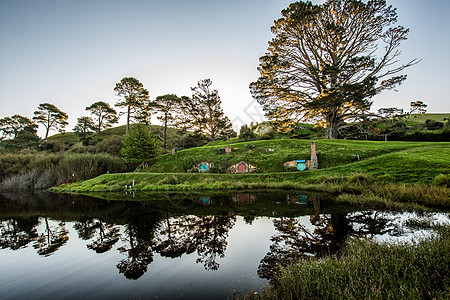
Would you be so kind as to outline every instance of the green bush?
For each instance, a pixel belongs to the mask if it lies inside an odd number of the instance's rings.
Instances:
[[[125,138],[123,142],[123,148],[121,149],[121,153],[125,161],[133,163],[139,163],[147,161],[153,158],[159,154],[159,150],[160,142],[158,138],[150,131],[147,125],[138,123],[133,125],[131,130]]]
[[[440,186],[450,187],[450,174],[440,174],[435,177],[433,181],[434,184]]]
[[[121,151],[123,140],[123,136],[114,135],[97,143],[95,146],[99,152],[103,153],[107,153],[111,155],[120,157],[121,155]]]
[[[240,129],[240,132],[238,137],[239,139],[239,141],[251,141],[256,139],[256,134],[252,131],[251,127],[250,129],[247,125],[242,125]]]
[[[175,185],[179,183],[177,176],[169,175],[160,180],[157,184],[160,185]]]

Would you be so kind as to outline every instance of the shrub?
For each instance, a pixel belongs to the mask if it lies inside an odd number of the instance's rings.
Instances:
[[[242,125],[240,129],[240,132],[238,137],[240,141],[251,141],[256,139],[256,136],[252,129],[250,128],[246,125]]]
[[[435,177],[433,181],[434,184],[440,186],[450,187],[450,174],[440,174]]]
[[[134,124],[130,132],[125,138],[123,142],[123,147],[121,151],[122,155],[126,162],[144,162],[149,160],[153,158],[158,155],[160,142],[158,138],[149,130],[148,126],[138,123],[140,124]]]
[[[162,179],[156,184],[161,185],[175,185],[179,183],[178,178],[176,176],[170,175]]]
[[[347,181],[349,183],[360,184],[364,185],[365,184],[369,184],[374,182],[374,179],[372,175],[358,172],[359,173],[354,173],[348,176]]]
[[[114,135],[110,137],[97,143],[96,146],[98,152],[107,153],[111,155],[120,157],[121,155],[121,151],[123,140],[123,136],[115,135]]]
[[[13,162],[15,169],[8,169],[8,174],[3,179],[0,188],[9,190],[32,189],[46,189],[59,184],[89,179],[108,172],[121,172],[125,171],[125,165],[121,159],[104,153],[100,154],[95,154],[86,153],[82,154],[60,155],[53,154],[44,156],[36,155],[18,156],[20,155],[10,156],[17,158]]]
[[[428,130],[436,130],[441,128],[444,127],[444,123],[437,121],[429,119],[428,118],[425,122],[425,125]]]

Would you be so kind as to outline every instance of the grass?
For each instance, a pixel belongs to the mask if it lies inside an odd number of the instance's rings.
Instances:
[[[61,134],[56,134],[47,138],[48,142],[56,142],[61,145],[64,145],[68,150],[74,145],[81,142],[79,138],[74,132],[68,132]],[[95,144],[108,138],[116,135],[121,136],[125,135],[126,125],[122,125],[120,126],[114,127],[106,129],[92,135],[92,142]],[[175,141],[178,137],[178,133],[182,130],[173,128],[167,128],[167,149],[171,149]],[[162,138],[163,132],[163,127],[159,125],[150,125],[150,129],[153,133]]]
[[[145,171],[160,173],[177,173],[184,172],[192,167],[196,162],[205,161],[213,162],[217,167],[219,172],[225,172],[229,165],[242,160],[257,166],[259,172],[281,172],[285,171],[283,163],[290,160],[310,158],[310,141],[306,140],[284,139],[236,143],[231,145],[232,149],[232,154],[221,154],[221,150],[227,143],[217,143],[213,146],[209,145],[179,151],[175,155],[167,154],[160,157]],[[354,157],[359,157],[361,161],[374,157],[379,157],[383,154],[394,153],[415,148],[424,148],[421,153],[428,151],[434,152],[428,156],[433,156],[437,154],[435,147],[442,149],[448,148],[449,143],[392,142],[376,142],[341,140],[318,140],[315,145],[319,153],[319,169],[347,165],[354,162]],[[274,149],[274,151],[265,151],[268,149]]]
[[[385,243],[379,244],[370,240],[350,240],[340,255],[318,261],[312,259],[300,262],[282,270],[273,283],[258,296],[250,295],[245,298],[258,299],[447,299],[450,295],[450,238],[450,227],[439,228],[439,235],[413,244],[402,244],[390,245]]]
[[[412,114],[410,118],[411,121],[419,122],[420,123],[425,123],[426,120],[430,119],[436,121],[442,122],[446,122],[450,117],[450,113],[428,113],[424,114]]]

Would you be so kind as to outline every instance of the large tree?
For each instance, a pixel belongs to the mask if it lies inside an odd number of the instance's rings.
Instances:
[[[126,134],[127,136],[130,128],[130,122],[131,118],[148,122],[149,111],[151,107],[149,99],[149,94],[148,90],[144,88],[143,84],[138,80],[132,77],[126,77],[116,84],[114,90],[118,93],[116,94],[123,99],[117,103],[116,102],[116,106],[121,107],[126,107],[127,122],[126,129]]]
[[[24,133],[35,134],[37,129],[37,125],[33,121],[26,117],[17,114],[10,117],[5,117],[0,119],[0,130],[1,134],[0,139],[6,139],[8,138],[13,139],[17,138],[20,134]]]
[[[54,129],[55,130],[59,130],[62,134],[64,131],[64,129],[68,124],[67,120],[69,116],[54,105],[49,103],[42,103],[38,105],[38,110],[34,112],[33,120],[37,123],[41,124],[46,128],[45,139],[47,139],[50,130]]]
[[[212,83],[210,79],[205,79],[198,82],[196,87],[191,87],[192,94],[192,98],[187,97],[185,96],[181,97],[180,110],[180,117],[177,123],[177,126],[181,126],[189,129],[193,129],[197,132],[207,135],[214,139],[219,135],[231,135],[233,131],[231,122],[228,117],[225,116],[221,107],[221,101],[217,90],[209,88]]]
[[[320,5],[315,5],[310,2],[298,2],[290,4],[288,8],[282,11],[282,18],[278,19],[271,30],[275,36],[269,43],[268,51],[260,60],[260,79],[250,84],[252,94],[262,106],[268,117],[282,123],[304,120],[321,121],[326,127],[326,138],[336,138],[339,127],[350,120],[366,115],[372,104],[370,98],[384,90],[391,89],[400,84],[406,79],[406,75],[398,75],[401,71],[417,62],[413,60],[405,64],[397,63],[400,53],[398,49],[402,41],[406,40],[409,29],[396,25],[397,15],[395,8],[386,5],[385,0],[372,0],[365,2],[353,0],[328,0]]]
[[[117,111],[110,107],[108,103],[101,101],[97,101],[85,109],[91,113],[91,114],[95,116],[93,121],[95,122],[96,126],[96,131],[99,132],[103,129],[109,128],[113,124],[118,122]]]
[[[161,113],[161,115],[157,117],[164,124],[163,139],[163,149],[167,149],[166,148],[167,126],[174,121],[174,113],[176,113],[180,103],[181,99],[177,96],[173,94],[167,94],[162,96],[158,96],[155,101],[155,109]]]

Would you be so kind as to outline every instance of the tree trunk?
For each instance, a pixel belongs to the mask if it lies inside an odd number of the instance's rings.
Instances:
[[[325,138],[328,139],[337,139],[338,127],[338,123],[333,121],[330,121],[326,129],[326,133]]]
[[[167,113],[165,113],[164,125],[163,138],[163,149],[166,150],[166,141],[167,125]]]
[[[127,120],[126,131],[126,135],[128,135],[129,129],[130,115],[130,111],[131,107],[129,106],[128,105],[127,116]]]

